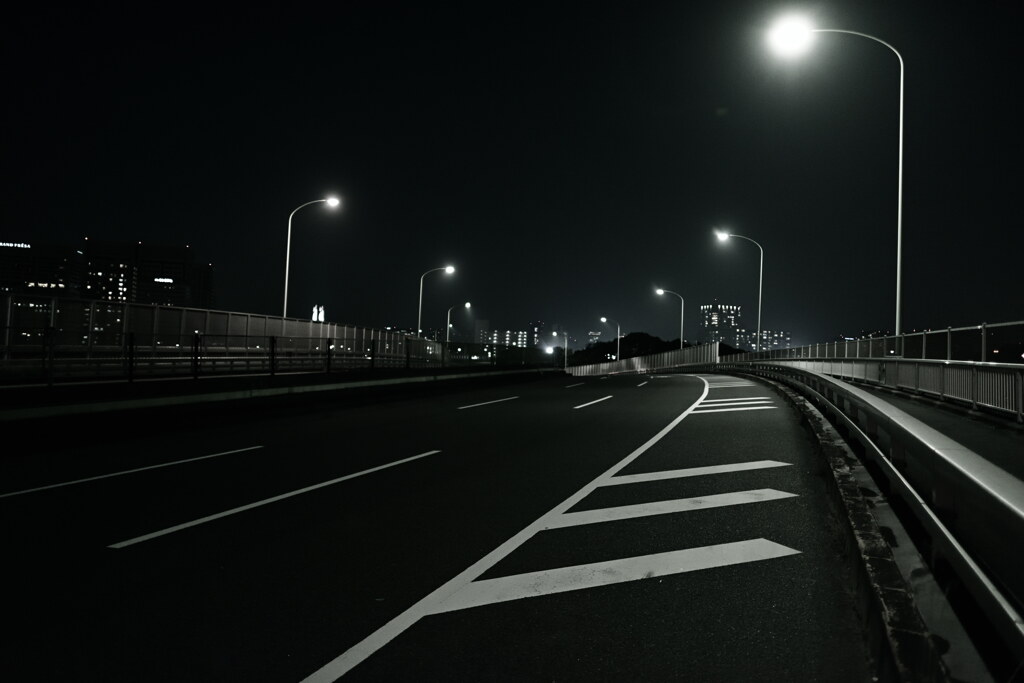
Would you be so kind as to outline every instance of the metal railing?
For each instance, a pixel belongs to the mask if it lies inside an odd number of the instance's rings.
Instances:
[[[897,358],[927,360],[994,362],[1013,364],[1024,364],[1024,321],[1016,321],[909,333],[899,335],[823,342],[799,347],[742,353],[730,356],[728,360],[769,360],[803,358]]]
[[[217,375],[335,372],[359,369],[518,365],[540,366],[552,362],[535,349],[468,343],[446,344],[387,330],[224,311],[9,295],[3,299],[4,323],[0,351],[0,382],[7,384],[102,379],[135,379],[145,377],[193,377]]]
[[[715,363],[719,362],[719,342],[715,342],[697,346],[693,346],[652,355],[634,357],[610,362],[569,367],[568,372],[574,376],[590,376],[623,373],[631,373],[679,368],[687,365]]]

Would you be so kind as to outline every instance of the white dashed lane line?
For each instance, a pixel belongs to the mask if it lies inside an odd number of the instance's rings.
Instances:
[[[613,397],[611,394],[602,398],[583,404],[573,407],[573,409],[580,409],[604,401]]]
[[[43,486],[0,494],[0,498],[10,497],[40,491],[73,485],[156,469],[238,453],[259,449],[264,446],[251,446],[212,454],[126,470]]]
[[[458,410],[462,410],[501,402],[513,400],[519,398],[518,396],[509,397],[480,403],[463,406],[457,408]]]

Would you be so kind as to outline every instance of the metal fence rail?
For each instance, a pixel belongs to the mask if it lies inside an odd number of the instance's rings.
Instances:
[[[0,383],[16,383],[152,377],[166,377],[344,371],[360,368],[417,368],[449,366],[540,365],[551,362],[537,349],[466,343],[444,344],[388,330],[223,311],[8,295],[2,299],[4,315],[0,353]]]
[[[665,370],[682,367],[691,364],[698,364],[717,363],[719,359],[719,345],[716,341],[712,343],[645,356],[636,357],[604,363],[576,366],[570,366],[567,371],[574,376],[587,376]]]

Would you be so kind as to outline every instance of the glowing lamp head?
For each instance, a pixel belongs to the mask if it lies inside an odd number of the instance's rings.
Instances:
[[[545,352],[550,355],[554,353],[554,351],[553,347],[546,347]]]
[[[601,317],[600,320],[602,323],[606,323],[607,322],[607,318],[605,317]]]
[[[470,302],[466,302],[464,305],[464,306],[466,309],[470,309],[471,308],[471,304]]]
[[[444,268],[446,274],[453,274],[455,271],[455,267],[449,265]]]
[[[327,205],[332,208],[335,208],[339,206],[341,202],[340,198],[334,197],[328,197],[326,200]]]
[[[664,295],[665,291],[665,290],[659,288],[655,290],[658,295]]]
[[[728,240],[730,237],[730,233],[724,230],[714,230],[715,234],[718,240],[723,242]]]
[[[797,57],[807,51],[813,42],[814,30],[810,22],[802,17],[791,16],[779,20],[770,30],[768,34],[768,42],[772,50],[780,56],[787,58]]]

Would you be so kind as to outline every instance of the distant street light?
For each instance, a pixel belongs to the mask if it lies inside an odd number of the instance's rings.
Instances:
[[[450,323],[451,313],[452,309],[458,305],[454,305],[448,309],[447,317],[446,332],[446,343],[450,341],[450,337],[451,321]],[[471,302],[465,302],[464,307],[467,310],[471,308]]]
[[[897,56],[900,68],[899,103],[898,177],[896,281],[896,309],[895,332],[897,336],[901,334],[901,281],[902,259],[902,205],[904,91],[904,63],[901,55],[892,44],[871,35],[855,31],[836,29],[816,29],[805,19],[798,17],[788,17],[778,21],[768,33],[768,42],[776,53],[785,57],[795,57],[810,49],[815,33],[839,33],[857,36],[869,39],[885,46]]]
[[[337,208],[340,204],[340,198],[332,197],[322,199],[314,200],[299,206],[289,215],[286,248],[286,260],[283,305],[283,312],[282,317],[287,317],[288,290],[290,251],[290,241],[292,221],[292,217],[301,209],[312,204],[319,203],[325,203],[331,208]]]
[[[716,237],[722,242],[727,241],[730,237],[734,237],[746,240],[753,243],[759,248],[760,252],[759,286],[758,303],[758,312],[757,335],[755,342],[755,351],[759,351],[761,343],[761,309],[762,295],[763,273],[763,249],[759,243],[750,238],[723,230],[715,230]]]
[[[658,295],[672,294],[680,298],[681,304],[680,336],[680,349],[684,348],[683,342],[684,316],[684,310],[685,303],[683,297],[679,294],[670,290],[666,290],[661,288],[655,290]]]
[[[620,326],[618,322],[605,317],[601,317],[600,319],[602,323],[606,323],[610,321],[616,323],[617,333],[617,339],[616,337],[617,345],[616,360],[621,360],[620,345],[621,334],[621,330]]]
[[[422,329],[421,324],[422,314],[423,282],[426,275],[434,272],[443,271],[447,274],[453,274],[455,270],[454,266],[449,265],[444,267],[432,269],[427,271],[421,275],[419,293],[419,303],[417,325],[417,335],[422,337]]]
[[[568,347],[568,333],[563,331],[564,339],[564,367],[567,372]],[[552,335],[556,337],[559,336],[557,332],[553,330]]]

